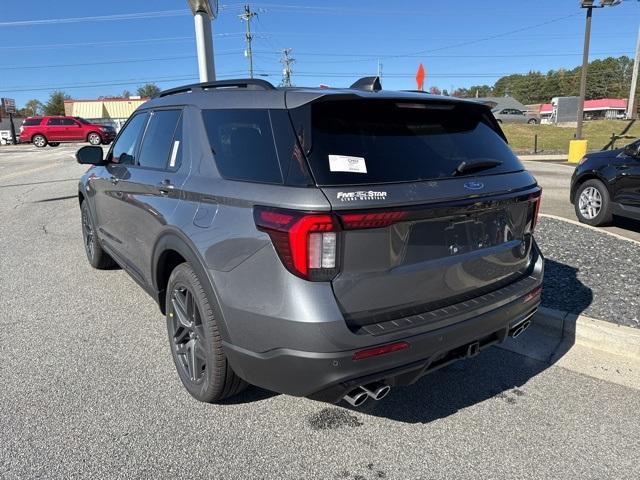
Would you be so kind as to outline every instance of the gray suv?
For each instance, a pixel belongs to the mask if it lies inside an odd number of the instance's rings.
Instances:
[[[262,80],[219,81],[166,90],[139,108],[127,122],[105,156],[101,147],[87,146],[77,152],[78,163],[92,165],[78,184],[85,250],[90,264],[99,269],[119,265],[156,300],[166,319],[171,352],[181,381],[195,399],[211,403],[236,394],[250,384],[283,393],[333,402],[343,399],[357,407],[369,398],[380,400],[395,386],[411,384],[425,374],[523,332],[539,304],[544,262],[533,237],[540,203],[541,188],[513,154],[489,108],[476,102],[404,92],[381,91],[378,79],[362,79],[349,89],[277,88]]]

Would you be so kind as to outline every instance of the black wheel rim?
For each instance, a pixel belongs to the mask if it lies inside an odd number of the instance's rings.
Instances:
[[[82,218],[85,248],[87,255],[89,259],[93,259],[95,250],[93,229],[87,212],[86,207],[82,212]]]
[[[176,285],[171,293],[171,298],[169,316],[172,346],[176,356],[176,363],[184,378],[195,384],[201,384],[205,378],[206,366],[206,354],[201,316],[195,299],[189,288],[183,285]]]

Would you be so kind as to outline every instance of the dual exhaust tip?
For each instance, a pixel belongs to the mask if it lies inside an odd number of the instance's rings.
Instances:
[[[345,395],[343,398],[347,402],[354,407],[360,407],[369,397],[377,401],[381,400],[388,395],[391,389],[389,385],[379,382],[368,384],[357,387]]]
[[[517,338],[519,336],[529,327],[531,323],[530,319],[525,319],[525,320],[511,328],[510,332],[510,336],[513,338]]]

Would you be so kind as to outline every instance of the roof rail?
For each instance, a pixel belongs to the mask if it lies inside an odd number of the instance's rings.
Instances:
[[[191,84],[161,91],[156,97],[163,97],[175,94],[191,92],[200,90],[232,88],[241,88],[255,90],[275,90],[275,87],[268,81],[260,79],[232,79],[228,80],[224,80]]]
[[[369,77],[362,77],[352,84],[349,88],[354,89],[364,90],[371,91],[378,91],[382,90],[382,87],[380,79],[378,76],[373,76]]]

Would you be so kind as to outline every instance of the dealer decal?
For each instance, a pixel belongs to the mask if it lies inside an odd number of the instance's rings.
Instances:
[[[337,199],[343,202],[363,201],[370,200],[387,200],[387,191],[356,191],[354,192],[337,192]]]

